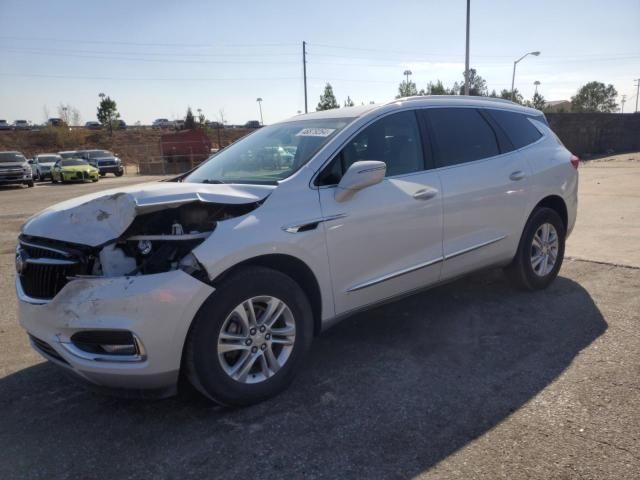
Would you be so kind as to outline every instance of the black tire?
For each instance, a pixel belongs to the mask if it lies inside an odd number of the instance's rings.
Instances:
[[[124,170],[119,170],[115,172],[114,172],[116,177],[120,177],[124,174]]]
[[[25,182],[25,186],[26,185],[30,188],[34,187],[35,185],[35,184],[34,180],[29,181]]]
[[[507,275],[517,288],[528,290],[537,290],[547,288],[557,276],[562,264],[564,256],[566,232],[563,221],[555,210],[548,208],[538,208],[533,212],[528,220],[521,237],[517,252],[511,264],[504,269]],[[546,223],[551,224],[556,230],[558,238],[558,250],[555,265],[546,275],[542,276],[535,273],[531,262],[531,258],[533,238],[539,228]]]
[[[208,298],[200,309],[193,322],[186,342],[183,366],[186,374],[193,386],[208,398],[226,406],[241,407],[261,402],[278,394],[290,384],[299,369],[311,345],[313,334],[313,323],[312,312],[308,299],[299,285],[288,276],[280,272],[267,268],[254,266],[242,268],[224,279],[217,287],[216,291]],[[226,374],[218,358],[218,337],[228,315],[245,300],[262,295],[272,296],[281,300],[289,307],[294,319],[296,331],[292,350],[287,360],[274,375],[258,383],[240,383]]]
[[[100,177],[104,177],[106,176],[106,172],[101,172],[99,173]]]

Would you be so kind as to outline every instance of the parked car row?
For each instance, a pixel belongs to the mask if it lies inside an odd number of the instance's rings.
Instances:
[[[120,158],[110,151],[97,149],[37,154],[28,161],[21,152],[13,151],[0,152],[0,184],[23,184],[33,188],[36,181],[44,181],[49,180],[53,182],[90,181],[95,182],[108,173],[112,173],[117,177],[124,175],[124,169]]]
[[[48,126],[59,127],[67,127],[70,125],[61,118],[54,117],[47,119],[44,125],[38,125],[26,120],[15,120],[13,123],[9,123],[6,119],[0,119],[0,131],[8,131],[12,130],[16,131],[21,130],[30,130]],[[85,123],[84,127],[88,129],[98,130],[103,128],[103,125],[97,121],[89,121]],[[119,119],[114,122],[114,129],[123,130],[127,128],[127,123],[123,120]]]
[[[6,121],[8,120],[0,119],[0,130],[29,130],[32,128],[32,124],[26,120],[15,120],[11,125]]]

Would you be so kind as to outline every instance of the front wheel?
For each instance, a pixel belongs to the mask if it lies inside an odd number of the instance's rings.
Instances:
[[[114,172],[116,177],[120,177],[124,174],[124,170],[118,170]]]
[[[311,344],[313,333],[312,311],[305,293],[295,281],[283,273],[263,267],[246,267],[226,278],[204,304],[196,316],[187,340],[185,351],[185,368],[191,383],[203,394],[213,400],[228,406],[245,406],[265,400],[279,393],[288,386],[299,369]]]
[[[34,180],[30,180],[30,181],[25,182],[25,186],[26,185],[30,188],[34,187],[35,185],[35,184]]]
[[[557,212],[548,208],[539,208],[534,211],[528,221],[523,232],[517,252],[511,264],[505,269],[508,276],[517,286],[526,290],[545,289],[557,276],[563,261],[564,256],[566,232],[564,224]]]

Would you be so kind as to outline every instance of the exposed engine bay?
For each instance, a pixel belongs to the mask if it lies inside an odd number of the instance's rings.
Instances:
[[[100,270],[94,274],[109,276],[122,274],[122,270],[128,270],[127,275],[160,273],[178,268],[180,261],[215,230],[217,222],[243,215],[256,208],[258,204],[223,205],[195,202],[176,207],[139,215],[116,242],[104,247],[100,255]],[[195,268],[186,262],[184,268]]]
[[[52,298],[71,278],[86,277],[105,277],[142,275],[166,272],[180,268],[194,277],[205,280],[206,274],[190,252],[213,233],[218,222],[247,214],[259,206],[260,202],[228,205],[196,201],[174,206],[164,207],[137,216],[119,237],[100,246],[89,246],[78,243],[55,240],[24,234],[20,236],[16,257],[16,262],[22,285],[28,295],[43,299]]]

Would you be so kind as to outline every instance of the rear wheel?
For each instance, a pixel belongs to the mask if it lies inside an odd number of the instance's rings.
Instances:
[[[533,212],[526,225],[515,257],[511,265],[505,269],[509,277],[518,287],[529,290],[533,290],[546,288],[557,276],[563,261],[564,256],[566,231],[563,223],[557,212],[548,208],[539,208]]]
[[[198,312],[188,338],[185,350],[185,362],[186,372],[192,384],[207,397],[228,406],[245,406],[265,400],[279,393],[287,387],[299,369],[312,341],[313,331],[312,313],[307,297],[296,282],[283,273],[263,267],[247,267],[226,278]]]

